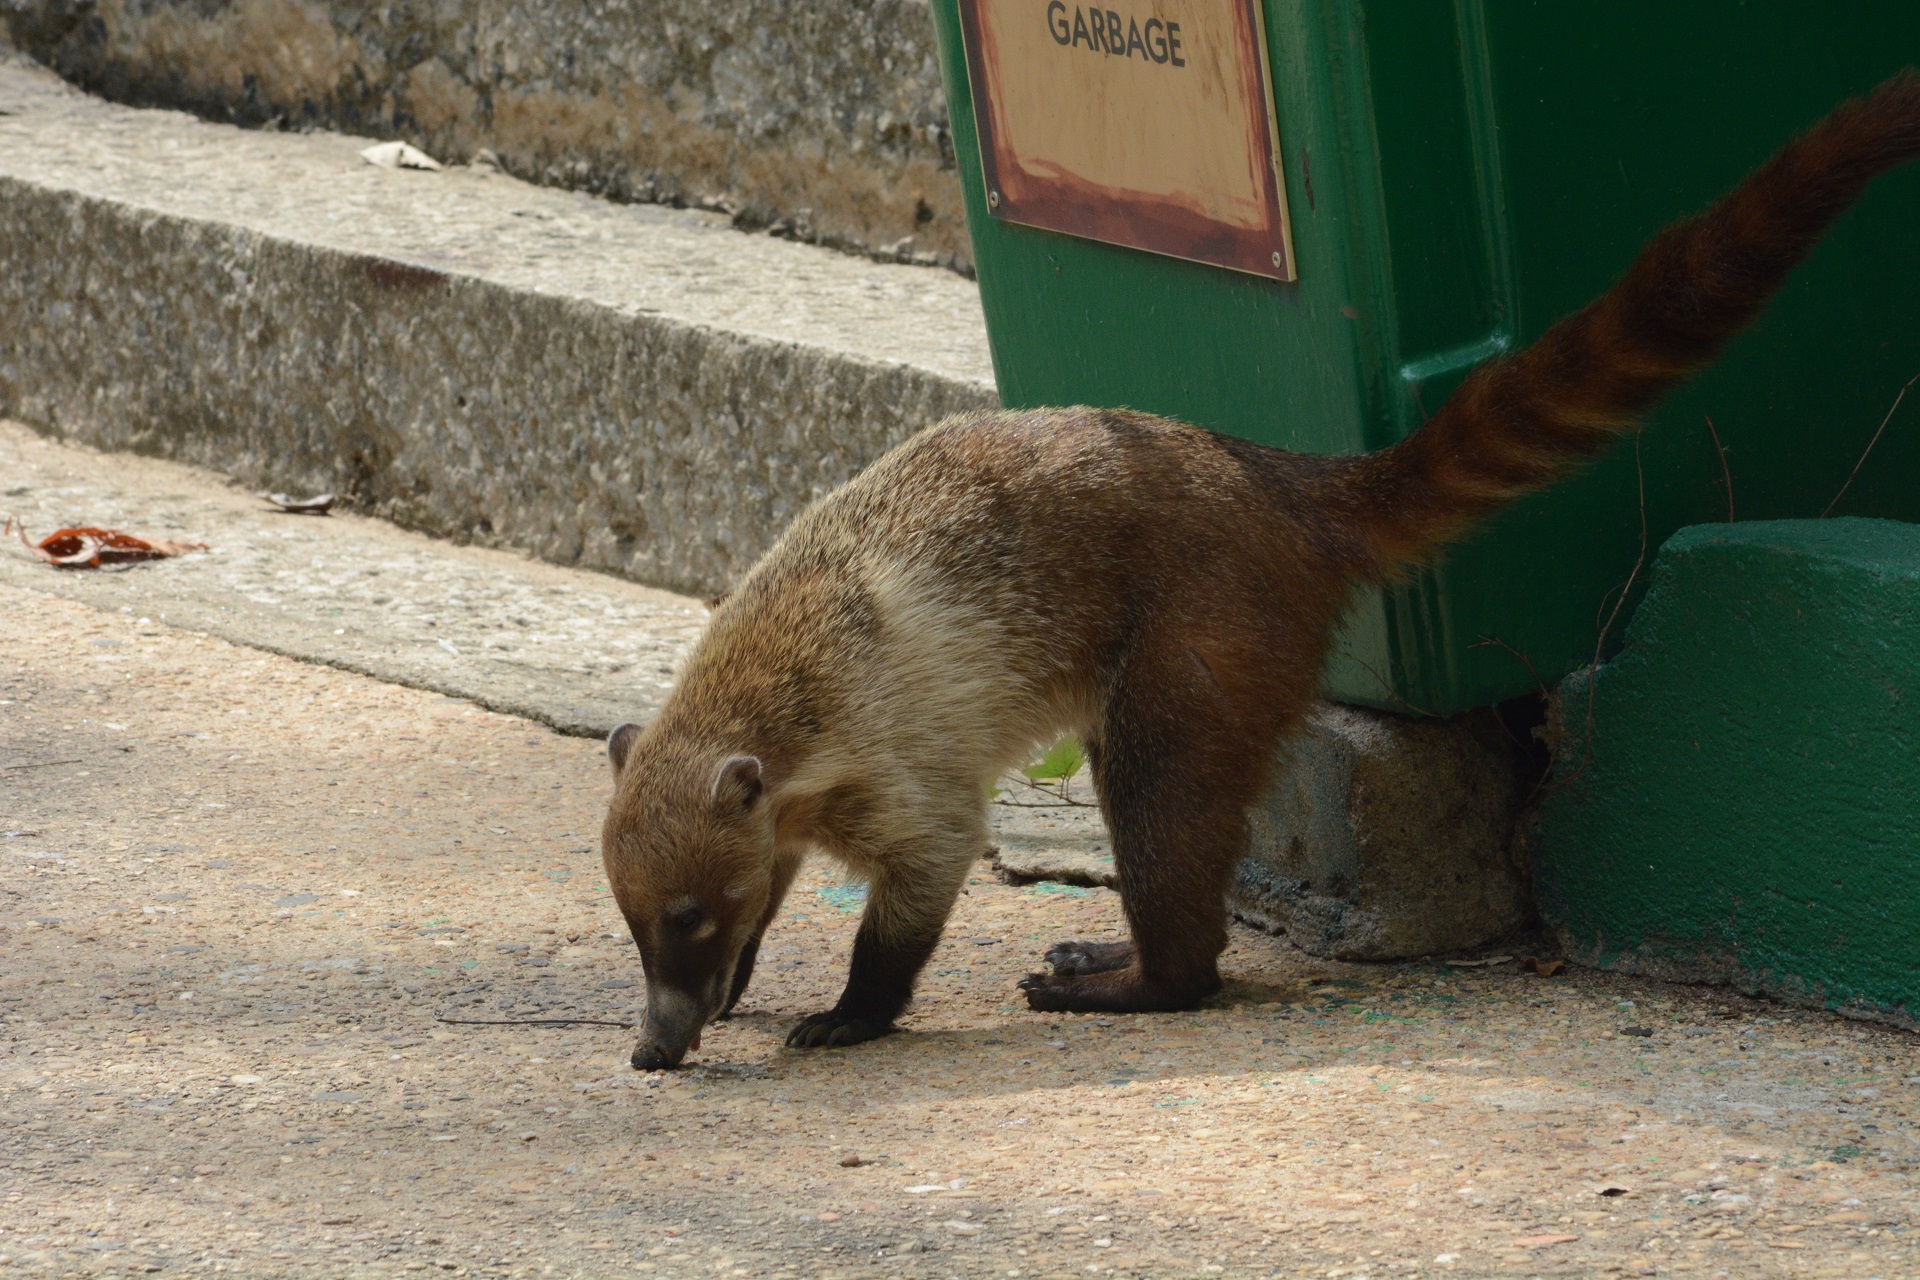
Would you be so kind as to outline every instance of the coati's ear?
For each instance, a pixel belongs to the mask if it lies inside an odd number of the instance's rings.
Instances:
[[[761,760],[752,756],[734,756],[725,761],[716,774],[712,789],[712,797],[717,809],[738,811],[751,808],[763,791]]]
[[[623,770],[629,753],[633,744],[641,733],[641,726],[630,722],[621,724],[612,731],[607,740],[607,752],[613,772],[617,775]]]

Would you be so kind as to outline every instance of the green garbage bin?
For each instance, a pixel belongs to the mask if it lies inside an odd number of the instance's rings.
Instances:
[[[1143,409],[1277,446],[1328,453],[1378,449],[1412,432],[1476,362],[1523,344],[1606,288],[1654,230],[1707,204],[1795,132],[1920,56],[1920,4],[1874,0],[1827,9],[1783,0],[1552,0],[1245,1],[1265,48],[1265,81],[1245,79],[1245,93],[1269,93],[1287,235],[1275,243],[1272,270],[1230,246],[1145,249],[1108,241],[1097,198],[1048,210],[1001,194],[986,181],[964,18],[980,63],[980,6],[1026,21],[1015,0],[932,0],[957,153],[1000,392],[1008,407],[1078,403]],[[1647,548],[1687,523],[1817,516],[1841,489],[1899,389],[1920,364],[1920,171],[1885,177],[1800,270],[1754,331],[1650,418],[1645,434],[1572,482],[1516,505],[1405,586],[1358,599],[1327,679],[1332,696],[1364,705],[1445,715],[1529,691],[1592,660],[1605,606],[1627,579],[1642,546],[1641,470]],[[1097,7],[1024,1],[1066,57],[1122,59],[1131,75],[1164,72],[1167,28],[1244,0],[1151,0]],[[1841,514],[1920,519],[1920,402],[1912,422],[1894,421],[1838,507]],[[1009,74],[1027,98],[1123,121],[1130,104],[1030,64]],[[1098,13],[1101,36],[1073,29]]]

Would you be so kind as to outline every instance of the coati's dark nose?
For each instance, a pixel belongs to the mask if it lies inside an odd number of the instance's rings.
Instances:
[[[647,1071],[669,1069],[678,1065],[684,1052],[676,1053],[650,1041],[643,1040],[634,1050],[631,1059],[631,1064],[635,1070]]]
[[[672,987],[650,982],[646,1012],[640,1028],[640,1037],[631,1059],[634,1068],[640,1070],[659,1070],[678,1066],[688,1051],[698,1049],[710,1009],[699,998]]]
[[[675,1048],[669,1045],[667,1037],[652,1033],[650,1028],[637,1045],[630,1060],[634,1069],[646,1071],[676,1068],[689,1050],[697,1050],[701,1044],[701,1035],[696,1031],[690,1042]]]

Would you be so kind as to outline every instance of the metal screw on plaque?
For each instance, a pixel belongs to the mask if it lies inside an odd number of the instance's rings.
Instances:
[[[1271,258],[1273,265],[1277,268],[1282,267],[1284,262],[1283,254],[1277,250],[1272,253]]]
[[[988,203],[990,208],[998,208],[1000,201],[1000,196],[998,192],[994,190],[989,190],[987,197]]]

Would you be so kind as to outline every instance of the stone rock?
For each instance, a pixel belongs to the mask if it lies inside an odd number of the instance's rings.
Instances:
[[[1249,850],[1230,893],[1231,910],[1242,920],[1283,936],[1309,953],[1347,960],[1389,960],[1468,949],[1518,928],[1531,917],[1525,865],[1514,857],[1516,816],[1529,791],[1523,756],[1488,710],[1445,721],[1419,720],[1330,702],[1314,711],[1305,734],[1278,758],[1269,792],[1251,815]]]

